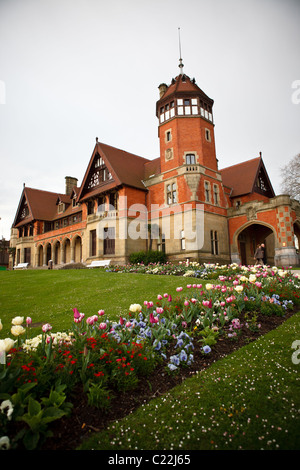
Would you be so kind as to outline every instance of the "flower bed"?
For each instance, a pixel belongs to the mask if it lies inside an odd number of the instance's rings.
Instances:
[[[52,333],[50,324],[43,325],[41,335],[30,338],[30,318],[15,317],[12,322],[12,335],[16,336],[16,341],[9,338],[0,341],[1,361],[0,378],[0,423],[5,432],[0,438],[0,445],[15,448],[23,446],[28,449],[38,448],[50,437],[49,424],[72,413],[71,400],[75,391],[81,388],[86,395],[89,406],[103,410],[109,410],[113,397],[136,388],[142,380],[151,376],[157,367],[164,368],[166,374],[178,374],[182,368],[188,369],[193,365],[196,353],[208,357],[220,341],[234,341],[247,331],[260,330],[259,316],[285,316],[287,312],[299,305],[300,279],[287,271],[272,268],[242,267],[230,265],[227,269],[209,266],[214,271],[216,283],[193,283],[178,287],[173,295],[166,293],[159,294],[156,299],[130,305],[128,315],[116,321],[110,320],[102,309],[90,317],[73,308],[73,324],[68,332]]]

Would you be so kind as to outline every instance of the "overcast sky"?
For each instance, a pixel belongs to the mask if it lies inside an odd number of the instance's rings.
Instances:
[[[0,0],[0,157],[1,169],[0,192],[0,235],[8,239],[24,183],[29,187],[58,192],[65,191],[65,176],[76,176],[80,186],[97,138],[102,142],[150,159],[159,157],[159,145],[155,112],[159,83],[169,83],[179,72],[178,27],[181,31],[181,47],[185,73],[195,79],[199,87],[214,100],[214,114],[216,145],[219,167],[223,168],[258,156],[260,150],[276,194],[280,194],[281,168],[300,151],[300,94],[292,85],[300,87],[300,0],[59,0]]]

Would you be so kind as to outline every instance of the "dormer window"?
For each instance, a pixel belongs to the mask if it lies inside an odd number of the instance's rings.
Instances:
[[[58,204],[58,212],[59,214],[64,212],[65,208],[65,204],[61,202]]]

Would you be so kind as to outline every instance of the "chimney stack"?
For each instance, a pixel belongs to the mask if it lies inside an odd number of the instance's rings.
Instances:
[[[161,99],[162,97],[165,93],[168,87],[167,86],[165,83],[163,83],[158,87],[159,89],[159,93]]]
[[[70,195],[72,193],[72,189],[77,186],[78,179],[74,177],[67,176],[66,178],[65,176],[65,191],[66,195]]]

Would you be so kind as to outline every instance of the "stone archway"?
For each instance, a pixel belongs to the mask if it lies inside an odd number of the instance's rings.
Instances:
[[[37,260],[36,265],[39,267],[43,266],[43,246],[41,243],[37,248]]]
[[[59,240],[57,240],[53,245],[53,261],[55,265],[60,264],[61,262],[61,245]]]
[[[275,251],[278,245],[277,235],[274,229],[271,225],[265,223],[261,223],[256,220],[245,224],[236,231],[233,237],[232,250],[232,262],[245,265],[251,265],[255,264],[254,254],[258,244],[263,243],[265,244],[265,258],[264,260],[265,264],[274,265],[275,261]]]
[[[75,263],[80,263],[82,260],[82,240],[80,236],[78,234],[72,241],[73,255],[73,259]]]
[[[67,264],[71,262],[71,244],[69,238],[68,238],[64,240],[63,245],[63,256],[62,261]]]
[[[52,246],[50,242],[49,243],[45,245],[44,249],[45,265],[48,266],[49,261],[52,260]]]

